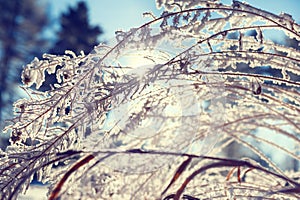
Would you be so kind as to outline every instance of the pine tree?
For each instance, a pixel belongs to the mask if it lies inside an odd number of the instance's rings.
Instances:
[[[61,25],[61,29],[58,33],[58,39],[55,45],[50,52],[54,54],[64,54],[65,50],[70,50],[78,54],[79,54],[81,50],[88,54],[98,42],[97,39],[99,35],[103,33],[102,29],[98,26],[93,26],[89,24],[88,14],[88,10],[85,2],[79,2],[75,8],[70,7],[68,12],[62,14],[60,20]]]

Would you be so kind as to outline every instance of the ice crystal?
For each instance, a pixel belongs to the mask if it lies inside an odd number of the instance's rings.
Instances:
[[[299,25],[287,14],[276,15],[235,0],[231,5],[224,5],[216,1],[172,1],[158,0],[157,5],[164,8],[163,13],[140,27],[134,28],[127,32],[116,31],[116,43],[106,45],[100,44],[88,55],[76,55],[68,50],[64,56],[44,55],[42,61],[36,58],[24,68],[22,75],[23,87],[29,98],[17,100],[14,105],[15,116],[4,130],[11,133],[10,145],[5,152],[0,152],[0,177],[1,199],[16,199],[20,192],[25,192],[33,177],[49,185],[49,199],[189,199],[212,198],[233,199],[248,198],[281,198],[298,199],[300,186],[297,180],[298,172],[290,173],[286,172],[264,153],[259,144],[277,149],[287,157],[299,162],[299,107],[300,103],[299,96],[300,52],[295,49],[276,44],[269,40],[267,30],[272,29],[284,32],[287,37],[299,39]],[[250,158],[219,158],[223,150],[234,141],[252,152],[264,165],[262,166]],[[283,135],[296,148],[288,148],[256,133],[260,130],[273,135]],[[56,74],[56,83],[52,85],[50,90],[42,92],[38,90],[44,83],[47,74]],[[273,74],[265,74],[257,71],[267,66]],[[249,36],[249,31],[257,33]]]

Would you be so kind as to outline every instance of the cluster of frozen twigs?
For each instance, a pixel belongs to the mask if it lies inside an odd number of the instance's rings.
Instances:
[[[25,192],[34,177],[49,186],[49,199],[183,199],[187,200],[220,198],[225,199],[270,199],[279,198],[300,199],[299,172],[287,172],[278,167],[259,147],[263,145],[272,147],[296,162],[300,161],[300,94],[299,90],[300,52],[295,49],[274,43],[268,39],[269,32],[282,33],[292,39],[300,40],[300,26],[287,14],[276,15],[234,0],[232,5],[223,5],[217,1],[174,1],[157,1],[157,5],[165,8],[161,16],[156,17],[149,13],[144,14],[152,19],[141,27],[125,32],[117,32],[115,45],[99,45],[88,55],[76,55],[68,50],[64,56],[45,55],[43,60],[36,59],[26,66],[22,74],[23,88],[28,95],[27,99],[21,99],[14,104],[15,116],[5,130],[11,132],[10,145],[5,152],[0,152],[0,199],[16,199],[19,193]],[[234,141],[246,148],[256,156],[263,165],[249,158],[234,159],[222,156],[222,150]],[[41,92],[37,89],[44,84],[47,74],[56,74],[56,80],[48,91]],[[268,139],[275,135],[280,135],[291,145],[287,146]],[[263,69],[267,69],[269,74],[259,73]]]

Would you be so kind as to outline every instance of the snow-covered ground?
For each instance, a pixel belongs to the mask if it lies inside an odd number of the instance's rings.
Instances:
[[[29,189],[27,190],[26,195],[19,195],[19,196],[18,200],[47,200],[46,193],[47,195],[47,186],[37,185],[30,185]]]

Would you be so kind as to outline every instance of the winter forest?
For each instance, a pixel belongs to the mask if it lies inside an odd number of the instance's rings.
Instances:
[[[1,1],[1,13],[11,10],[0,18],[0,26],[13,22],[6,30],[0,30],[1,47],[0,86],[0,120],[3,125],[0,153],[0,200],[17,199],[35,185],[42,185],[47,191],[47,200],[70,199],[194,200],[207,199],[300,199],[299,167],[300,155],[300,91],[300,27],[289,13],[272,13],[247,3],[234,0],[229,4],[219,0],[156,0],[156,5],[160,12],[159,16],[150,10],[142,15],[148,21],[127,31],[116,30],[114,39],[99,42],[97,38],[103,33],[102,27],[89,24],[86,5],[82,1],[60,16],[61,27],[55,43],[50,45],[39,33],[47,21],[46,15],[31,6],[39,6],[36,0],[27,0],[31,7],[21,1]],[[11,90],[12,83],[16,84],[20,95],[15,97],[16,90]],[[272,40],[272,35],[282,35],[282,41]],[[22,83],[16,83],[20,76]],[[7,13],[18,13],[14,16]]]

